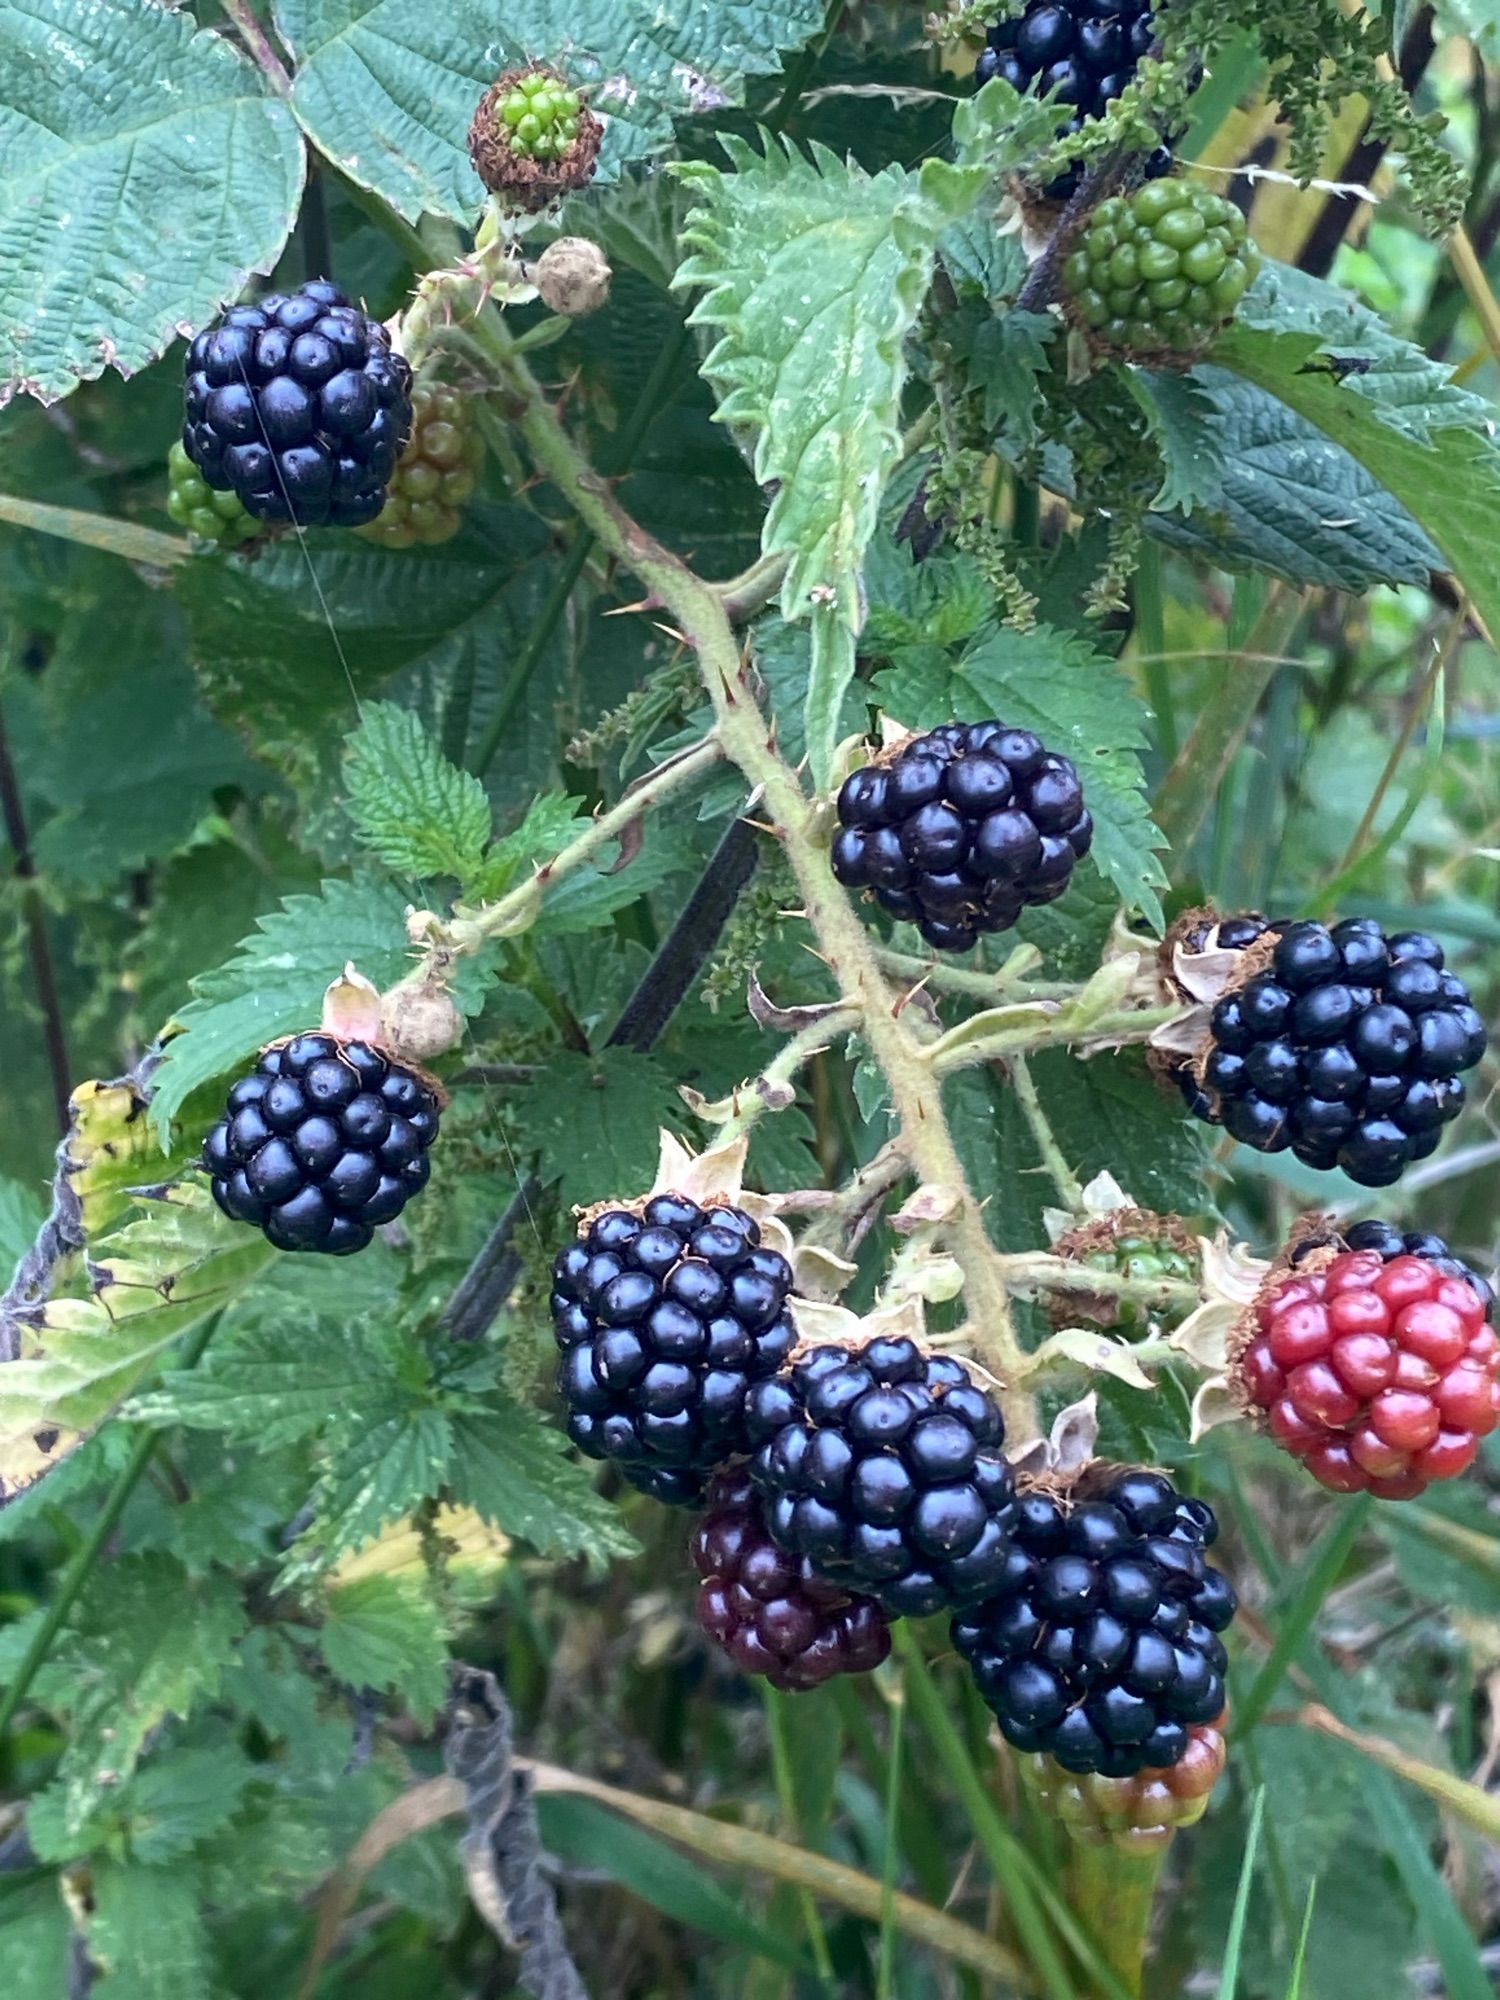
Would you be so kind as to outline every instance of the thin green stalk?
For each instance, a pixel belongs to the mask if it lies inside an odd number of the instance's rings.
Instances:
[[[55,1595],[18,1668],[14,1679],[0,1703],[0,1740],[6,1735],[66,1620],[148,1466],[160,1440],[158,1431],[143,1425],[92,1528],[64,1570]],[[193,1369],[201,1357],[222,1315],[214,1314],[191,1334],[178,1363],[183,1370]]]
[[[1067,1870],[1072,1905],[1088,1922],[1108,1965],[1134,2000],[1142,1993],[1145,1954],[1156,1888],[1167,1849],[1141,1854],[1123,1850],[1108,1841],[1096,1846],[1073,1843]]]
[[[884,1846],[882,1862],[882,1906],[876,2000],[892,2000],[897,1928],[894,1917],[894,1899],[900,1847],[900,1820],[904,1771],[904,1744],[906,1705],[904,1671],[890,1703],[890,1732],[885,1801]]]
[[[787,1698],[767,1684],[762,1688],[776,1792],[787,1837],[800,1847],[804,1842],[788,1741],[784,1703]],[[821,1982],[830,1994],[836,1992],[835,1970],[824,1927],[811,1889],[805,1882],[797,1885],[796,1892],[802,1913],[803,1924]]]
[[[1231,1726],[1236,1737],[1248,1734],[1262,1717],[1279,1687],[1287,1667],[1302,1646],[1327,1595],[1344,1566],[1367,1517],[1371,1503],[1367,1494],[1353,1500],[1331,1527],[1311,1561],[1305,1566],[1300,1586],[1282,1619],[1273,1648],[1243,1701],[1234,1706]]]
[[[1236,2000],[1242,1944],[1247,1922],[1256,1855],[1264,1816],[1265,1794],[1263,1789],[1257,1792],[1252,1811],[1219,1988],[1219,2000]]]
[[[1026,1058],[1018,1055],[1011,1058],[1007,1065],[1014,1092],[1043,1164],[1051,1178],[1062,1206],[1076,1214],[1084,1207],[1082,1186],[1065,1157],[1042,1104]]]

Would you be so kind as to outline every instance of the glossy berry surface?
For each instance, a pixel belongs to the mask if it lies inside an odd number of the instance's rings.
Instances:
[[[835,1582],[868,1594],[890,1615],[917,1615],[977,1602],[997,1588],[1009,1572],[1013,1487],[1001,1450],[1005,1430],[998,1406],[956,1359],[925,1354],[911,1339],[879,1337],[851,1350],[832,1345],[813,1346],[785,1375],[754,1385],[746,1401],[752,1475],[764,1498],[770,1530],[779,1545]]]
[[[1197,183],[1171,177],[1105,200],[1092,212],[1062,274],[1067,312],[1095,341],[1116,351],[1146,355],[1162,353],[1192,354],[1202,349],[1232,316],[1259,267],[1258,252],[1248,239],[1244,217],[1232,202]]]
[[[1178,1763],[1164,1768],[1147,1767],[1128,1777],[1068,1773],[1050,1757],[1034,1755],[1021,1759],[1022,1778],[1050,1814],[1062,1822],[1071,1838],[1082,1845],[1110,1845],[1128,1853],[1149,1854],[1162,1850],[1176,1832],[1201,1820],[1228,1759],[1222,1719],[1189,1728],[1187,1747]]]
[[[1013,1559],[1005,1588],[976,1610],[954,1620],[953,1636],[1002,1732],[1017,1750],[1048,1754],[1068,1771],[1127,1778],[1147,1768],[1171,1769],[1187,1755],[1192,1727],[1217,1720],[1224,1707],[1226,1654],[1219,1636],[1234,1614],[1237,1598],[1228,1580],[1205,1560],[1217,1527],[1205,1503],[1183,1498],[1163,1475],[1122,1470],[1091,1485],[1088,1499],[1070,1503],[1036,1489],[1017,1500]]]
[[[1179,1073],[1191,1109],[1257,1151],[1291,1150],[1307,1166],[1339,1169],[1364,1186],[1389,1186],[1411,1162],[1427,1157],[1466,1100],[1461,1073],[1480,1061],[1488,1040],[1463,981],[1444,969],[1443,948],[1423,933],[1386,935],[1375,920],[1358,917],[1329,928],[1308,921],[1274,924],[1237,920],[1232,937],[1221,930],[1220,943],[1235,949],[1272,944],[1268,965],[1215,1005],[1201,1077]]]
[[[200,539],[229,549],[240,546],[264,533],[261,523],[249,515],[234,492],[214,492],[197,470],[180,440],[173,442],[168,455],[168,485],[167,512],[172,520]]]
[[[549,72],[537,71],[520,76],[495,106],[495,116],[507,129],[512,150],[523,157],[539,159],[561,159],[578,140],[582,107],[581,95]]]
[[[462,526],[463,510],[476,491],[485,456],[484,439],[470,416],[471,404],[457,389],[420,382],[412,391],[413,419],[412,433],[392,475],[383,508],[375,520],[358,530],[363,537],[389,549],[437,545],[452,539]]]
[[[1445,1240],[1432,1232],[1400,1230],[1386,1220],[1372,1219],[1343,1226],[1339,1233],[1345,1246],[1352,1251],[1376,1251],[1386,1263],[1399,1256],[1412,1256],[1423,1260],[1448,1277],[1458,1278],[1469,1284],[1481,1298],[1489,1315],[1492,1311],[1495,1297],[1492,1285],[1464,1260],[1453,1253]]]
[[[368,1044],[310,1032],[264,1052],[254,1070],[230,1089],[225,1115],[205,1141],[203,1157],[216,1203],[232,1220],[255,1225],[277,1249],[344,1255],[367,1247],[377,1226],[394,1221],[429,1177],[428,1151],[439,1130],[440,1105],[431,1087],[416,1073]]]
[[[836,801],[840,828],[831,853],[834,875],[848,888],[869,890],[891,915],[914,922],[927,942],[939,950],[967,951],[982,934],[1012,928],[1024,908],[1052,902],[1065,892],[1077,861],[1089,852],[1094,832],[1077,771],[1069,760],[1047,750],[1035,734],[994,721],[947,725],[907,743],[891,761],[864,766],[846,779]]]
[[[291,521],[301,526],[358,526],[376,519],[412,423],[410,366],[391,349],[389,333],[328,281],[317,280],[251,305],[233,307],[192,341],[187,352],[183,448],[209,488],[236,495],[246,512],[260,520]]]
[[[797,1337],[785,1308],[792,1284],[792,1268],[780,1253],[762,1246],[759,1225],[744,1211],[728,1205],[707,1208],[675,1193],[663,1193],[636,1210],[622,1207],[601,1210],[554,1262],[551,1310],[561,1357],[556,1381],[567,1412],[567,1433],[587,1456],[616,1462],[634,1485],[668,1503],[696,1504],[705,1475],[745,1449],[746,1390],[785,1364]]]
[[[812,1689],[838,1674],[868,1672],[888,1658],[891,1645],[889,1622],[872,1599],[849,1591],[819,1576],[805,1557],[792,1556],[777,1546],[767,1528],[760,1495],[745,1468],[717,1474],[704,1495],[706,1511],[690,1539],[690,1557],[702,1582],[697,1601],[698,1623],[742,1671],[763,1677],[785,1692]]]
[[[1472,1465],[1481,1439],[1500,1423],[1500,1341],[1487,1320],[1487,1301],[1473,1285],[1419,1256],[1399,1255],[1387,1261],[1375,1248],[1339,1253],[1321,1271],[1297,1270],[1256,1302],[1253,1331],[1238,1364],[1245,1394],[1265,1414],[1271,1435],[1323,1485],[1337,1492],[1367,1491],[1388,1500],[1413,1497],[1434,1482],[1457,1477]]]

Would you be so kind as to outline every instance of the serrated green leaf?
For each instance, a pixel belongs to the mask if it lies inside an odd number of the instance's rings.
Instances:
[[[1125,902],[1159,927],[1163,920],[1159,891],[1167,885],[1158,852],[1165,842],[1149,816],[1139,753],[1148,740],[1144,707],[1119,669],[1077,637],[1041,627],[1027,634],[991,624],[971,639],[956,662],[931,647],[914,649],[876,677],[873,688],[884,711],[910,727],[923,730],[954,719],[971,721],[994,717],[1035,731],[1051,749],[1075,761],[1095,824],[1094,856]]]
[[[582,801],[562,793],[548,793],[536,798],[527,809],[519,825],[494,843],[469,894],[474,901],[495,900],[523,881],[535,866],[552,857],[587,827],[587,822],[581,810]]]
[[[221,36],[196,30],[191,14],[144,0],[30,0],[0,7],[0,235],[8,249],[0,275],[0,404],[20,389],[50,402],[110,366],[129,376],[165,350],[183,326],[200,326],[258,270],[270,270],[294,221],[304,168],[302,143],[287,108],[269,93],[257,71]]]
[[[377,1421],[358,1420],[355,1425],[341,1424],[342,1440],[333,1451],[313,1502],[318,1513],[309,1531],[293,1545],[283,1574],[289,1580],[328,1566],[345,1552],[356,1550],[374,1538],[388,1522],[405,1516],[442,1487],[452,1450],[452,1419],[437,1407],[415,1407],[401,1397],[406,1406]]]
[[[318,1634],[319,1649],[331,1673],[350,1687],[400,1694],[423,1720],[434,1713],[446,1695],[447,1636],[440,1612],[422,1581],[373,1576],[338,1586],[330,1592],[326,1619]]]
[[[216,1985],[196,1877],[179,1869],[106,1864],[94,1872],[91,1908],[84,1928],[90,1956],[103,1973],[91,1988],[92,2000],[210,2000]]]
[[[823,25],[823,0],[509,0],[502,11],[474,0],[439,7],[422,0],[274,0],[277,30],[297,59],[293,108],[319,147],[411,221],[426,211],[469,222],[482,204],[483,190],[469,160],[467,134],[478,100],[500,71],[538,61],[559,60],[607,123],[600,178],[613,181],[624,162],[641,159],[670,143],[673,118],[743,102],[745,79],[777,70],[781,52],[800,46]]]
[[[98,1847],[126,1840],[134,1862],[153,1867],[180,1857],[233,1818],[255,1771],[248,1758],[228,1744],[211,1748],[170,1749],[152,1756],[125,1784],[104,1794],[89,1825],[80,1830],[67,1826],[67,1786],[56,1782],[34,1795],[27,1808],[27,1834],[34,1851],[44,1861],[64,1863]]]
[[[683,231],[690,252],[674,282],[705,291],[690,318],[718,334],[702,370],[721,395],[718,418],[753,437],[756,480],[776,490],[764,527],[763,549],[791,558],[780,601],[786,618],[837,618],[847,633],[857,633],[865,616],[861,575],[885,483],[900,453],[900,403],[907,372],[904,345],[927,291],[938,237],[951,218],[915,177],[894,166],[873,177],[819,148],[809,159],[788,144],[772,142],[764,155],[726,139],[736,171],[726,174],[699,162],[683,169],[701,199]],[[827,782],[842,697],[852,671],[852,647],[815,623],[813,664],[807,695],[808,749],[816,782]]]
[[[557,1184],[563,1206],[584,1205],[611,1195],[627,1196],[649,1188],[654,1173],[661,1127],[679,1125],[686,1114],[672,1074],[655,1059],[624,1048],[608,1048],[593,1054],[560,1051],[513,1100],[515,1127],[511,1142],[539,1152],[543,1181]]]
[[[1164,462],[1164,481],[1152,504],[1156,510],[1190,515],[1197,507],[1214,507],[1222,497],[1225,469],[1220,441],[1211,422],[1215,408],[1200,385],[1187,376],[1158,371],[1127,370],[1128,383],[1146,413]]]
[[[473,1507],[483,1518],[545,1554],[584,1555],[595,1561],[630,1557],[640,1552],[617,1510],[595,1493],[585,1470],[569,1453],[566,1440],[523,1406],[506,1397],[496,1411],[456,1416],[452,1428],[453,1450],[448,1484],[457,1502]]]
[[[21,1875],[0,1876],[0,1940],[7,1979],[17,1997],[65,1994],[72,1943],[72,1926],[58,1879],[52,1875],[40,1876],[34,1871]]]
[[[359,729],[348,739],[344,772],[347,808],[363,844],[394,873],[416,877],[449,876],[466,885],[478,871],[493,828],[489,802],[480,780],[449,762],[412,711],[388,702],[364,706]]]

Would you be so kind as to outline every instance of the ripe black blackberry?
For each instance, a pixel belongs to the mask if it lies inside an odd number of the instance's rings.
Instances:
[[[1269,962],[1216,1004],[1201,1059],[1178,1076],[1193,1114],[1220,1125],[1244,1144],[1268,1153],[1290,1148],[1303,1163],[1323,1171],[1337,1166],[1364,1186],[1393,1183],[1408,1164],[1430,1154],[1466,1099],[1461,1073],[1480,1061],[1488,1036],[1463,982],[1445,969],[1443,949],[1431,936],[1414,932],[1387,937],[1375,919],[1353,918],[1334,926],[1244,918],[1220,929],[1220,945],[1264,952]]]
[[[1166,1477],[1148,1472],[1096,1467],[1076,1500],[1035,1489],[1015,1501],[1014,1560],[1005,1588],[977,1610],[953,1620],[952,1636],[1009,1743],[1022,1751],[1048,1753],[1067,1770],[1125,1778],[1145,1768],[1172,1768],[1187,1754],[1192,1726],[1214,1721],[1224,1709],[1227,1656],[1219,1636],[1237,1609],[1233,1587],[1204,1557],[1218,1530],[1207,1505],[1181,1496]]]
[[[1400,1256],[1418,1257],[1444,1275],[1462,1280],[1471,1286],[1484,1303],[1487,1313],[1492,1311],[1495,1295],[1492,1285],[1463,1259],[1452,1252],[1445,1239],[1432,1232],[1400,1230],[1386,1220],[1371,1219],[1339,1227],[1337,1234],[1349,1251],[1376,1251],[1386,1263]],[[1318,1245],[1315,1238],[1302,1243],[1293,1258],[1294,1264]]]
[[[780,1253],[762,1245],[759,1225],[737,1206],[709,1206],[669,1191],[653,1196],[639,1209],[609,1206],[586,1220],[580,1239],[558,1254],[550,1307],[562,1356],[557,1380],[567,1411],[567,1433],[587,1456],[614,1461],[638,1488],[671,1504],[695,1504],[701,1495],[704,1475],[745,1449],[746,1390],[785,1364],[797,1337],[785,1310],[792,1283],[792,1268]]]
[[[419,1074],[363,1041],[310,1032],[265,1050],[254,1069],[231,1088],[224,1118],[211,1131],[202,1150],[216,1203],[232,1219],[259,1227],[277,1249],[346,1255],[368,1246],[376,1226],[395,1220],[429,1177],[428,1151],[438,1133],[441,1111],[438,1093]]]
[[[1149,0],[1031,0],[1022,13],[990,28],[974,74],[980,86],[999,75],[1021,93],[1031,90],[1039,97],[1055,91],[1060,102],[1074,108],[1064,134],[1076,134],[1091,120],[1101,118],[1134,77],[1139,61],[1154,49],[1158,30]],[[1051,199],[1066,200],[1076,191],[1084,169],[1075,162],[1044,190]],[[1172,151],[1164,144],[1148,158],[1145,177],[1158,178],[1172,169]]]
[[[820,1576],[805,1557],[792,1556],[777,1546],[766,1524],[761,1498],[744,1466],[716,1475],[705,1494],[706,1511],[690,1542],[690,1556],[702,1581],[697,1604],[698,1622],[743,1672],[765,1676],[773,1686],[788,1691],[806,1691],[839,1674],[868,1672],[888,1658],[891,1642],[888,1621],[872,1599],[847,1590]]]
[[[316,279],[287,294],[271,294],[258,305],[235,306],[193,340],[187,352],[184,448],[210,488],[235,493],[248,513],[262,520],[293,520],[299,525],[357,526],[374,520],[385,503],[386,488],[412,427],[411,372],[405,359],[392,351],[388,330],[351,304],[338,286]]]
[[[1069,759],[1048,751],[1034,733],[989,720],[970,724],[951,723],[905,743],[892,758],[860,768],[844,782],[836,802],[841,829],[834,842],[831,861],[836,878],[850,889],[870,889],[887,912],[915,923],[925,939],[938,950],[968,951],[982,933],[1004,931],[1015,924],[1023,908],[1053,902],[1065,892],[1077,861],[1091,849],[1093,826],[1076,769]]]
[[[919,1615],[978,1602],[996,1591],[1008,1574],[1014,1486],[1001,1450],[1005,1430],[998,1406],[955,1359],[927,1354],[910,1338],[877,1337],[852,1350],[833,1345],[814,1346],[785,1374],[753,1386],[746,1402],[752,1476],[765,1498],[770,1532],[785,1550],[808,1559],[828,1580],[868,1594],[891,1616]]]

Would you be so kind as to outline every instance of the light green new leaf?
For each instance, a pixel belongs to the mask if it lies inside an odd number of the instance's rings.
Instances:
[[[452,1420],[453,1454],[448,1483],[456,1501],[473,1507],[485,1520],[549,1555],[585,1555],[596,1561],[638,1554],[638,1547],[615,1508],[595,1493],[586,1471],[569,1452],[565,1439],[522,1405],[507,1398],[494,1413],[463,1415]]]
[[[385,702],[364,705],[360,727],[348,740],[344,773],[347,809],[363,844],[394,873],[413,877],[449,876],[466,885],[479,867],[493,828],[489,801],[480,780],[450,763],[411,710]]]
[[[128,376],[161,354],[183,328],[200,326],[256,272],[272,268],[295,218],[305,165],[302,142],[290,113],[224,37],[196,30],[191,13],[148,0],[5,0],[0,6],[0,241],[0,404],[20,389],[50,402],[111,366]]]
[[[743,103],[746,79],[778,70],[781,53],[801,46],[824,24],[824,0],[505,0],[443,0],[274,0],[275,26],[297,61],[292,107],[319,147],[411,221],[425,211],[471,221],[485,193],[469,160],[467,132],[482,93],[506,69],[544,60],[559,63],[606,123],[600,178],[613,181],[623,163],[641,159],[671,143],[673,119]]]
[[[399,1693],[424,1720],[436,1710],[446,1694],[447,1635],[440,1611],[421,1578],[375,1575],[341,1585],[330,1592],[327,1617],[319,1633],[319,1648],[331,1673],[352,1688]]]
[[[791,559],[780,600],[785,617],[813,619],[813,658],[806,699],[808,747],[816,782],[827,782],[843,695],[854,670],[853,639],[864,621],[862,570],[885,484],[901,450],[900,402],[907,372],[904,346],[928,287],[937,240],[952,215],[925,192],[921,179],[893,165],[874,177],[820,148],[809,159],[787,143],[772,142],[763,156],[739,141],[725,139],[734,173],[693,162],[681,169],[701,199],[682,233],[690,252],[674,282],[705,290],[691,319],[718,332],[702,370],[721,396],[718,419],[753,436],[755,478],[776,490],[763,530],[764,550]]]

